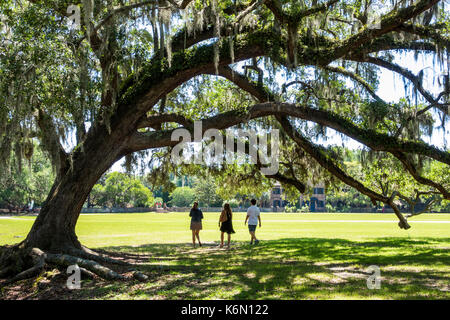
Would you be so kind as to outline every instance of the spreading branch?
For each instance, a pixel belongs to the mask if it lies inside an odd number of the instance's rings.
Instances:
[[[405,218],[394,203],[394,199],[386,197],[366,187],[361,183],[347,174],[335,164],[331,157],[326,152],[322,147],[315,145],[307,139],[295,129],[292,126],[287,118],[282,116],[278,116],[276,117],[286,133],[295,142],[306,152],[315,159],[318,163],[332,174],[342,181],[370,198],[374,204],[378,201],[380,201],[391,206],[399,220],[399,226],[404,229],[409,229],[410,227]]]
[[[450,48],[450,38],[443,35],[443,31],[439,31],[445,28],[445,25],[437,25],[439,24],[426,26],[420,25],[415,25],[411,23],[404,23],[399,25],[396,30],[401,31],[419,36],[421,38],[433,39],[435,43],[445,48]]]
[[[284,12],[282,8],[281,2],[278,0],[264,0],[263,2],[268,9],[271,10],[276,19],[282,24],[288,23],[292,21],[299,21],[307,17],[314,15],[318,13],[324,12],[338,2],[340,0],[330,0],[326,2],[312,7],[299,10],[293,14],[289,15]]]
[[[375,39],[396,29],[404,23],[429,9],[440,1],[438,0],[421,0],[407,7],[398,9],[382,16],[379,22],[379,28],[364,28],[356,34],[338,43],[333,50],[333,60],[344,57],[348,52],[356,50]]]
[[[376,151],[385,151],[393,154],[399,152],[418,154],[426,156],[450,165],[450,153],[441,150],[433,146],[428,145],[422,142],[410,141],[406,141],[369,129],[361,128],[345,118],[335,113],[328,111],[315,109],[310,107],[287,103],[277,102],[267,102],[255,105],[246,111],[235,110],[227,112],[208,118],[202,120],[204,131],[211,128],[215,128],[221,130],[253,119],[272,115],[289,116],[315,122],[338,131],[358,141]],[[130,140],[130,144],[136,151],[149,148],[154,148],[174,145],[179,142],[169,140],[172,130],[166,130],[157,132],[143,133],[135,133]]]
[[[397,73],[411,81],[414,86],[421,94],[431,105],[440,109],[443,113],[448,114],[448,109],[445,104],[439,103],[437,99],[434,98],[432,94],[425,90],[422,84],[422,81],[420,77],[415,75],[410,71],[394,63],[385,60],[380,58],[368,56],[364,58],[365,63],[366,62],[377,65]],[[443,95],[443,94],[439,95],[439,100]]]
[[[141,121],[138,127],[139,128],[144,128],[149,127],[154,128],[158,128],[161,124],[170,122],[177,123],[186,127],[189,127],[194,123],[190,120],[185,118],[184,116],[176,114],[160,114],[156,115],[152,115],[148,117]]]
[[[366,90],[375,100],[384,104],[387,104],[382,98],[377,95],[375,91],[370,84],[365,81],[362,77],[344,68],[340,67],[327,66],[322,69],[327,70],[332,72],[341,74],[352,79],[362,85]]]
[[[52,160],[52,162],[55,166],[58,173],[64,172],[68,156],[59,140],[59,135],[53,122],[50,116],[43,111],[45,110],[39,109],[37,115],[37,123],[40,129],[39,134],[40,139],[42,143],[43,148],[47,151]]]

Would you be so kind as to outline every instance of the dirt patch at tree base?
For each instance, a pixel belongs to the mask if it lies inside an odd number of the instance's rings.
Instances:
[[[20,281],[9,285],[5,285],[6,279],[0,279],[0,300],[63,300],[86,299],[95,298],[95,293],[91,296],[89,292],[116,282],[107,281],[96,275],[92,274],[88,277],[83,274],[81,282],[82,290],[68,288],[67,283],[69,275],[65,270],[53,268],[46,266],[43,272],[37,277]],[[99,250],[101,253],[117,260],[131,264],[127,266],[112,264],[103,264],[105,266],[112,269],[126,278],[124,281],[139,282],[133,278],[133,274],[136,268],[151,256],[126,253],[115,253]]]

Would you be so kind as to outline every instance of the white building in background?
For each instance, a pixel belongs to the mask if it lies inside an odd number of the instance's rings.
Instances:
[[[312,195],[309,199],[302,194],[299,199],[301,206],[308,205],[311,212],[325,212],[326,197],[324,184],[321,183],[314,186]],[[270,204],[274,211],[278,211],[277,208],[284,208],[288,203],[285,198],[284,191],[280,183],[276,182],[271,191],[270,198]]]

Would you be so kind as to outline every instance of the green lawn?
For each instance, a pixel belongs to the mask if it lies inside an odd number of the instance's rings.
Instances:
[[[257,230],[257,236],[263,241],[257,246],[250,246],[248,232],[244,224],[245,213],[236,213],[233,220],[235,231],[231,250],[218,249],[219,234],[217,225],[219,213],[206,213],[201,234],[205,247],[194,249],[190,246],[189,218],[187,213],[176,213],[162,214],[149,213],[145,214],[96,214],[82,215],[77,226],[77,233],[81,242],[89,247],[130,254],[139,262],[136,268],[150,276],[150,281],[143,283],[131,281],[125,282],[83,281],[82,289],[63,293],[64,298],[123,299],[347,299],[450,299],[450,214],[427,214],[410,219],[411,229],[406,231],[398,228],[395,216],[391,214],[298,214],[262,213],[262,228]],[[19,217],[12,219],[0,219],[0,245],[21,241],[33,223],[33,217]],[[381,289],[369,290],[366,285],[369,265],[378,265],[381,270]]]

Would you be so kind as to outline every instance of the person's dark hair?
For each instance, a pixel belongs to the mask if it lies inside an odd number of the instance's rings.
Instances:
[[[194,202],[193,205],[192,209],[197,209],[198,207],[198,202]]]
[[[230,214],[232,214],[231,208],[229,204],[230,203],[225,203],[224,207],[224,211]]]
[[[256,199],[252,199],[251,202],[252,205],[256,205]]]

